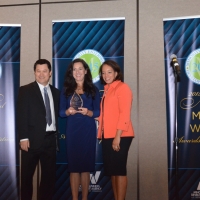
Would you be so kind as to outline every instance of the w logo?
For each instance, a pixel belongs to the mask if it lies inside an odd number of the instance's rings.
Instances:
[[[97,183],[101,172],[100,171],[96,171],[96,173],[94,174],[90,174],[90,180],[92,184],[96,184]]]
[[[200,181],[197,188],[197,190],[200,190]]]

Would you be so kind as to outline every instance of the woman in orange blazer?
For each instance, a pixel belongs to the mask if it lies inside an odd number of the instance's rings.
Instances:
[[[104,86],[104,94],[102,98],[101,105],[101,111],[99,119],[98,137],[102,142],[102,146],[104,167],[104,171],[106,176],[111,176],[112,185],[114,194],[116,200],[124,200],[126,195],[127,181],[127,176],[126,167],[129,148],[131,144],[134,134],[133,128],[131,120],[131,108],[133,96],[131,91],[128,85],[122,82],[122,74],[119,66],[116,62],[111,60],[106,60],[100,67],[100,79]]]

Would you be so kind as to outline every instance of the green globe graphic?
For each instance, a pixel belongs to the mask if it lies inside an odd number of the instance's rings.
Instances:
[[[89,66],[90,70],[92,74],[92,78],[95,79],[99,74],[99,68],[101,64],[101,63],[100,59],[96,56],[92,54],[85,54],[84,56],[83,54],[80,58],[84,60]]]
[[[197,54],[191,59],[188,67],[190,72],[193,77],[199,80],[200,80],[200,53]]]

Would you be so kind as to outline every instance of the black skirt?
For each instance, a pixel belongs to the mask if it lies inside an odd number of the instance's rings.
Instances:
[[[109,176],[126,176],[127,174],[127,169],[126,169],[128,153],[133,137],[121,137],[120,144],[120,149],[118,152],[113,150],[112,146],[113,138],[105,139],[104,137],[102,140],[103,161],[104,163],[104,175]]]

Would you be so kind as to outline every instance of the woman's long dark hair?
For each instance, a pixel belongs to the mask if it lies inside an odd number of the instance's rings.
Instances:
[[[85,75],[84,80],[83,86],[83,90],[86,94],[87,96],[91,95],[93,99],[95,97],[96,91],[95,87],[92,81],[92,77],[91,72],[88,65],[83,59],[78,58],[74,60],[69,64],[69,65],[65,75],[64,81],[64,85],[65,93],[66,97],[68,97],[73,94],[77,87],[77,84],[73,76],[73,69],[74,63],[78,63],[78,62],[82,63],[83,66],[87,72]]]

